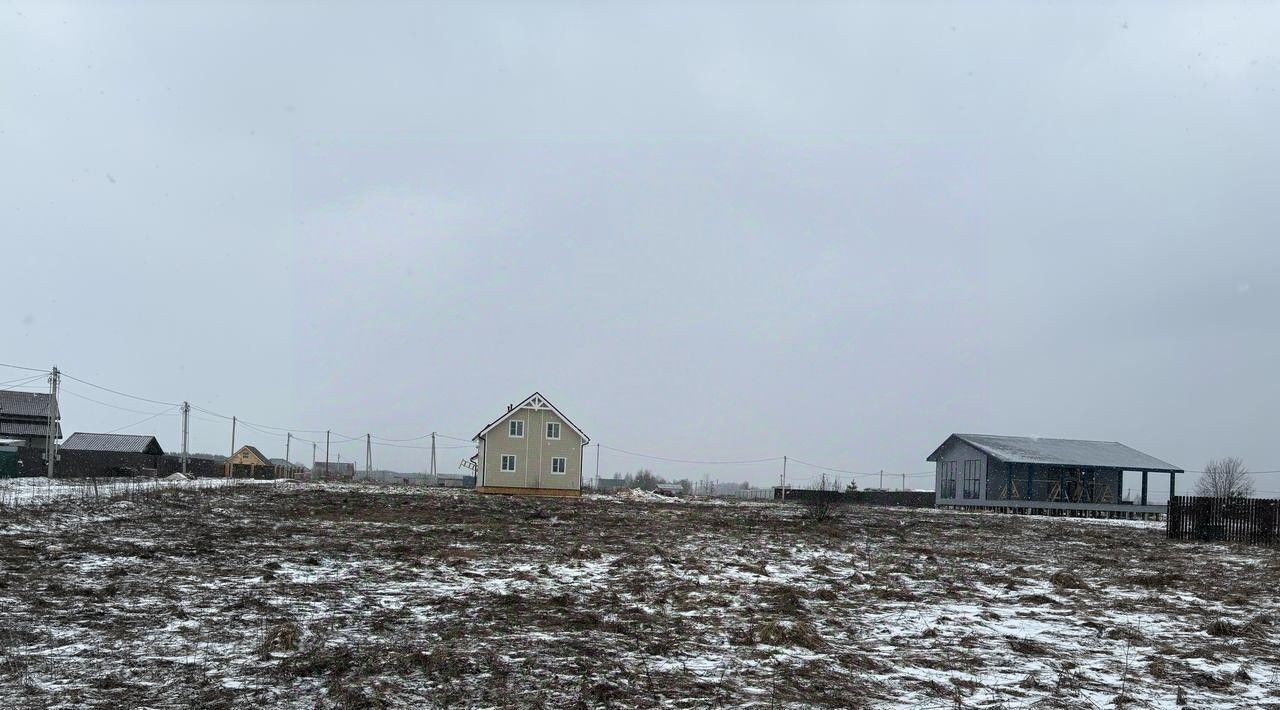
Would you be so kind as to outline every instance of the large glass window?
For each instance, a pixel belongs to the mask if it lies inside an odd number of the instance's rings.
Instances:
[[[981,460],[967,460],[963,462],[963,497],[966,499],[977,499],[981,497],[980,490],[980,472]]]
[[[941,497],[953,499],[957,497],[957,482],[959,470],[959,462],[953,461],[941,462],[942,472],[942,488]]]

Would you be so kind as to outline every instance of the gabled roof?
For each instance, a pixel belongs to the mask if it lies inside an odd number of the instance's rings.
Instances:
[[[1182,472],[1182,469],[1118,442],[967,434],[953,434],[926,459],[934,462],[944,447],[956,440],[966,443],[1000,461],[1014,463],[1120,469],[1133,471]]]
[[[61,449],[68,450],[100,451],[130,453],[140,453],[152,455],[163,455],[164,451],[158,443],[156,437],[149,435],[137,435],[106,433],[95,433],[75,432],[61,445]]]
[[[51,397],[48,393],[24,392],[9,390],[0,390],[0,419],[10,416],[25,417],[41,417],[47,419],[49,412],[49,404]],[[55,401],[54,410],[54,420],[61,418]]]
[[[522,409],[530,409],[535,410],[548,409],[554,413],[581,438],[584,446],[590,441],[589,437],[549,401],[538,392],[534,392],[519,404],[514,406],[482,429],[472,440],[477,441],[516,411]]]
[[[234,453],[238,454],[242,452],[247,451],[255,456],[264,463],[262,465],[270,465],[270,459],[263,454],[262,452],[252,445],[244,445]]]

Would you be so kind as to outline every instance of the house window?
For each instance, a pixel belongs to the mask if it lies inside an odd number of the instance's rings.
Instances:
[[[564,457],[552,457],[552,474],[564,474],[566,471],[566,467],[567,459]]]
[[[509,436],[515,438],[520,438],[524,437],[525,422],[522,420],[513,420],[509,422]]]
[[[501,471],[506,472],[514,472],[516,469],[516,455],[501,455]]]
[[[963,497],[966,499],[976,499],[980,498],[980,460],[967,460],[963,462]]]
[[[550,440],[556,440],[560,439],[561,426],[559,422],[547,422],[546,429],[546,438]]]
[[[942,472],[941,491],[941,497],[953,499],[957,498],[957,482],[959,470],[959,462],[953,461],[941,462],[940,468]]]

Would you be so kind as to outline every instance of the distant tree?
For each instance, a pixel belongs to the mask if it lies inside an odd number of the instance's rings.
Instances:
[[[1225,498],[1241,498],[1253,496],[1254,485],[1250,474],[1240,458],[1233,457],[1212,460],[1205,465],[1203,473],[1196,486],[1197,496]]]
[[[640,469],[634,475],[634,487],[648,491],[656,490],[659,483],[666,483],[665,479],[654,474],[649,469]]]
[[[751,486],[749,482],[744,481],[739,485],[740,489],[745,490],[749,490]]]
[[[856,481],[851,480],[847,486],[846,489],[847,492],[857,492],[858,488]]]

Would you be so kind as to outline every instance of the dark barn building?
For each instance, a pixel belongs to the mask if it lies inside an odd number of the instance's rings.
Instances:
[[[983,435],[953,434],[926,459],[936,463],[936,501],[939,506],[991,508],[1047,513],[1160,514],[1166,512],[1166,505],[1152,505],[1148,499],[1148,478],[1151,473],[1168,474],[1170,495],[1174,490],[1180,468],[1117,442]],[[1140,474],[1140,492],[1136,500],[1125,500],[1125,472]]]
[[[48,393],[23,392],[8,390],[0,390],[0,439],[13,439],[25,441],[27,447],[42,449],[46,447],[50,431],[49,409],[52,402],[53,414],[53,436],[55,441],[61,439],[60,413],[55,399]]]
[[[153,435],[107,434],[75,432],[61,445],[55,475],[73,477],[128,475],[158,475],[164,468],[165,453]]]

